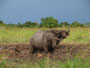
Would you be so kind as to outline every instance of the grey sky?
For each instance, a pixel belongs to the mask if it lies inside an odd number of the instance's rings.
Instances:
[[[6,23],[17,23],[19,22],[24,23],[26,21],[33,21],[40,22],[40,19],[43,17],[48,17],[53,16],[53,17],[58,19],[60,21],[58,22],[68,21],[70,23],[74,21],[78,21],[82,23],[86,22],[90,22],[90,0],[0,0],[0,20],[2,20]]]

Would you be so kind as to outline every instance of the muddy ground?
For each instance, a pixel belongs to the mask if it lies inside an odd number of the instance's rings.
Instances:
[[[53,54],[49,53],[50,54],[46,54],[42,52],[43,53],[38,53],[31,55],[33,54],[30,54],[29,44],[0,44],[0,55],[4,55],[4,57],[6,57],[10,59],[29,59],[34,60],[45,57],[46,56],[47,56],[52,59],[67,59],[75,57],[74,56],[89,57],[90,57],[90,44],[62,44],[56,47],[55,52],[54,50]]]

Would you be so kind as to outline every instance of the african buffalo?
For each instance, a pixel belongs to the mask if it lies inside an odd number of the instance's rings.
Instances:
[[[53,51],[55,48],[59,43],[60,42],[64,39],[69,35],[70,30],[66,31],[67,30],[40,30],[42,31],[37,31],[31,39],[30,42],[30,49],[31,53],[36,53],[36,52],[44,50],[46,53],[50,52],[54,52]]]

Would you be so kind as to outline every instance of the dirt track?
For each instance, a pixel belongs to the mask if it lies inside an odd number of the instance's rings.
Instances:
[[[30,44],[11,44],[7,45],[3,44],[5,45],[0,45],[0,55],[4,55],[3,54],[9,58],[16,59],[32,59],[43,58],[44,56],[48,56],[53,59],[67,59],[72,58],[77,55],[77,56],[86,57],[90,57],[90,45],[88,44],[86,45],[82,44],[84,45],[76,44],[62,44],[59,46],[57,46],[53,54],[38,53],[34,54],[35,55],[30,54],[29,45]]]

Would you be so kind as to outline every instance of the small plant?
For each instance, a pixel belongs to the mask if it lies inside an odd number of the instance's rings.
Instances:
[[[0,68],[7,68],[7,66],[5,62],[0,62]]]

